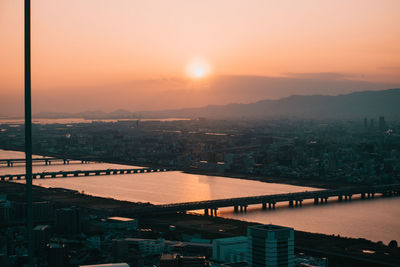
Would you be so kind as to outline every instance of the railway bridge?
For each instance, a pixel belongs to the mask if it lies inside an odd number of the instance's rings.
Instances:
[[[343,189],[333,189],[309,191],[282,194],[266,195],[244,197],[212,200],[180,203],[148,206],[149,207],[137,208],[122,211],[126,215],[136,215],[145,214],[182,212],[194,210],[204,210],[204,215],[217,215],[218,208],[229,207],[233,207],[235,212],[246,212],[249,205],[261,204],[262,209],[274,209],[276,204],[282,202],[287,202],[289,207],[301,207],[304,200],[312,200],[315,205],[320,204],[326,204],[329,198],[337,198],[338,202],[345,201],[351,201],[354,196],[359,196],[362,200],[367,199],[373,199],[377,195],[386,197],[389,196],[400,196],[400,184],[391,184],[389,185],[379,185],[354,187]]]
[[[32,174],[32,179],[56,178],[74,177],[85,176],[113,175],[129,174],[142,173],[165,172],[170,171],[176,171],[176,168],[128,168],[126,169],[114,169],[92,170],[82,170],[64,171],[48,172],[36,173]],[[2,181],[19,180],[27,178],[24,172],[23,174],[12,174],[0,175],[0,180]]]
[[[91,162],[101,162],[97,159],[76,159],[64,158],[48,157],[45,157],[41,158],[32,158],[32,162],[35,163],[43,163],[46,165],[50,165],[53,163],[57,163],[70,164],[71,161],[77,161],[83,164],[85,164]],[[13,167],[15,163],[16,164],[21,164],[21,163],[25,164],[26,160],[25,158],[17,158],[13,159],[0,159],[0,166],[5,165],[3,166],[7,165],[7,167]]]

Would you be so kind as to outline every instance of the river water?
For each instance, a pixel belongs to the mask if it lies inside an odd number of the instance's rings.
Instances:
[[[213,176],[190,174],[176,171],[172,172],[132,174],[49,179],[35,179],[33,184],[48,187],[61,187],[85,192],[87,194],[137,202],[150,202],[156,204],[173,203],[248,196],[317,190],[316,188],[304,187],[280,184]],[[288,208],[288,203],[279,204],[275,210],[261,211],[261,205],[249,206],[247,213],[234,213],[232,208],[225,208],[219,209],[219,216],[263,223],[270,223],[292,227],[298,230],[358,238],[364,238],[387,243],[394,239],[400,241],[400,198],[378,198],[371,200],[363,200],[355,199],[350,202],[338,202],[332,199],[327,204],[314,206],[311,202],[303,202],[303,207],[295,208]],[[113,168],[126,168],[125,165],[99,163],[83,164],[76,163],[68,165],[59,164],[51,165],[34,165],[33,172],[65,170],[104,169]],[[0,174],[17,173],[24,173],[24,166],[7,167],[3,165],[0,169]],[[0,150],[0,158],[23,158],[25,153]]]

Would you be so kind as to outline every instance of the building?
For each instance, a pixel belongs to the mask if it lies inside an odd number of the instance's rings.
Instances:
[[[64,244],[50,243],[47,246],[47,258],[48,266],[66,267],[69,266],[69,261],[68,256],[67,249]]]
[[[130,266],[126,263],[112,263],[108,264],[104,264],[88,265],[80,265],[80,267],[128,267]]]
[[[379,130],[382,131],[386,130],[386,124],[384,116],[380,116],[379,119]]]
[[[250,267],[285,266],[294,266],[294,232],[293,228],[279,226],[268,224],[270,225],[259,225],[248,227],[248,262]]]
[[[118,259],[125,256],[130,255],[139,254],[142,256],[157,255],[161,255],[164,250],[165,246],[165,239],[152,239],[130,238],[124,238],[122,239],[117,239],[113,240],[113,252],[114,258]]]
[[[5,202],[0,202],[0,224],[5,224],[9,222],[11,218],[10,219],[11,207],[11,203],[8,201],[3,201]]]
[[[68,235],[75,235],[80,233],[81,231],[81,222],[80,213],[78,209],[74,208],[64,208],[62,209],[57,209],[55,213],[55,229],[57,233]]]
[[[37,253],[41,253],[45,250],[46,246],[50,239],[50,229],[49,225],[38,225],[33,229],[34,237],[34,246],[35,250]]]
[[[120,230],[136,230],[138,227],[138,222],[136,219],[120,217],[111,217],[107,218],[108,225],[111,229]]]
[[[248,237],[244,236],[236,236],[238,237],[223,238],[214,240],[212,246],[213,244],[213,255],[212,257],[215,262],[225,263],[232,262],[237,262],[246,261],[247,257],[248,243]]]

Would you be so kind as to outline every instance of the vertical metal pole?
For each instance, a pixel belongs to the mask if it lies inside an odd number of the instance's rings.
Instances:
[[[25,146],[26,168],[26,190],[27,212],[27,224],[28,246],[28,253],[29,267],[34,267],[33,233],[33,227],[32,204],[32,132],[31,109],[31,31],[30,4],[30,0],[24,0],[24,18],[25,34],[24,38],[25,42],[25,89]]]

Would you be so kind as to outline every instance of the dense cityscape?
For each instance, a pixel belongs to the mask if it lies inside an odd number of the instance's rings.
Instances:
[[[34,141],[33,146],[35,153],[76,158],[95,158],[106,161],[131,163],[143,166],[170,166],[191,171],[242,174],[292,178],[303,181],[309,179],[358,184],[382,184],[400,182],[400,123],[396,121],[386,121],[384,117],[366,119],[359,121],[321,121],[285,119],[264,121],[238,121],[197,119],[193,120],[159,121],[124,120],[112,122],[97,121],[75,124],[35,124],[33,128]],[[23,150],[24,138],[22,125],[3,124],[0,130],[0,142],[4,148]]]
[[[274,178],[274,182],[300,184],[316,184],[324,188],[345,188],[352,185],[360,186],[398,183],[400,178],[400,124],[396,121],[386,121],[384,117],[354,121],[322,121],[283,119],[261,121],[231,120],[187,119],[167,121],[149,120],[89,121],[85,123],[57,124],[34,124],[33,131],[34,140],[33,149],[35,154],[55,157],[151,166],[173,167],[190,173],[213,174],[251,179]],[[34,235],[37,266],[83,266],[87,264],[122,262],[129,264],[122,266],[248,266],[248,243],[257,224],[225,219],[222,224],[212,213],[204,215],[179,213],[166,215],[136,215],[123,217],[133,208],[148,207],[149,203],[133,203],[87,196],[82,192],[54,188],[50,189],[35,187],[33,208],[35,221]],[[396,239],[387,244],[301,232],[280,226],[267,225],[266,232],[287,231],[285,244],[289,244],[288,266],[329,266],[369,266],[394,264],[400,259]],[[2,230],[1,235],[1,266],[22,266],[26,261],[26,229],[23,225],[26,211],[22,185],[3,181],[0,201]],[[0,126],[0,144],[2,149],[23,150],[23,125],[15,123],[5,123]],[[6,171],[13,168],[13,162],[3,161],[0,167]],[[44,161],[35,164],[52,164]]]

